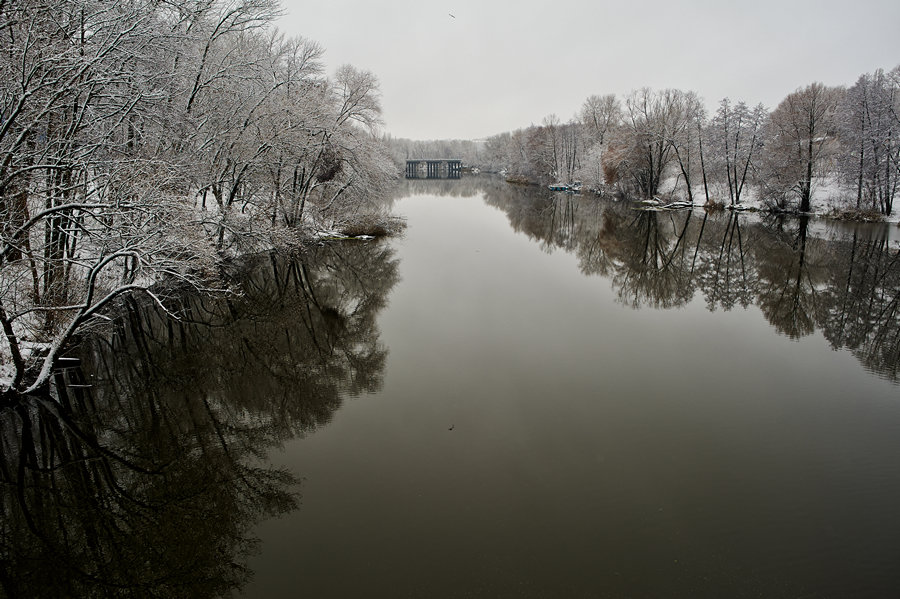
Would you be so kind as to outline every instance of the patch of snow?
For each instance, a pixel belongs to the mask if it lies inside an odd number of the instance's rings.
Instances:
[[[348,240],[352,239],[361,240],[371,240],[376,238],[370,235],[361,235],[353,236],[344,234],[336,230],[322,230],[313,234],[313,238],[321,240]]]
[[[4,390],[8,389],[11,385],[14,377],[14,369],[12,365],[8,363],[2,363],[0,366],[0,390]]]

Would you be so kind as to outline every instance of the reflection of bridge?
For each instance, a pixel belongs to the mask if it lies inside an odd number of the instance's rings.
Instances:
[[[459,179],[462,167],[461,160],[456,160],[442,159],[438,160],[430,159],[425,159],[421,160],[407,160],[406,167],[406,178],[411,179]]]

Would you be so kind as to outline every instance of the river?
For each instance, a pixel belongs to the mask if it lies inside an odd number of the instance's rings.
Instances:
[[[84,340],[80,367],[60,371],[61,409],[35,405],[17,411],[22,435],[4,434],[4,559],[7,597],[25,589],[33,596],[104,596],[113,589],[136,596],[365,597],[883,597],[900,594],[900,391],[900,261],[896,226],[838,224],[749,214],[639,211],[622,202],[511,186],[491,178],[405,183],[393,209],[408,220],[404,236],[387,241],[326,243],[298,256],[261,256],[243,268],[243,293],[227,298],[186,298],[179,323],[150,306],[128,305],[116,325]]]

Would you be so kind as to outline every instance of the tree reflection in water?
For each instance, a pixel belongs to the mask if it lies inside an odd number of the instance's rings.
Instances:
[[[633,204],[508,185],[488,178],[480,187],[487,203],[504,211],[514,229],[525,234],[548,251],[558,247],[577,256],[583,274],[609,277],[620,301],[634,308],[675,308],[687,304],[700,292],[710,311],[757,305],[777,332],[796,339],[820,330],[835,349],[850,349],[867,369],[896,382],[900,363],[900,252],[889,243],[887,225],[852,226],[815,223],[806,218],[762,218],[754,213],[634,210]]]
[[[328,244],[291,259],[272,254],[252,260],[237,273],[243,284],[239,297],[183,297],[184,318],[177,322],[155,307],[128,302],[112,329],[92,336],[81,344],[82,367],[62,369],[57,375],[57,401],[33,397],[0,411],[2,454],[0,464],[2,520],[0,580],[5,597],[217,597],[243,585],[251,574],[243,563],[255,545],[248,532],[261,520],[297,508],[298,481],[292,474],[263,465],[262,458],[270,449],[327,423],[346,395],[355,395],[380,388],[387,351],[380,343],[375,320],[398,276],[393,252],[381,244]]]

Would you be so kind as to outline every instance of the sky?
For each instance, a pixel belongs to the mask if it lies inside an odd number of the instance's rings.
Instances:
[[[711,108],[725,97],[773,108],[789,93],[816,80],[829,85],[852,85],[861,74],[900,65],[900,0],[759,0],[736,3],[726,0],[445,0],[320,0],[316,1],[282,0],[285,14],[277,24],[287,36],[301,36],[318,42],[325,48],[324,63],[329,74],[345,63],[374,73],[379,78],[385,133],[415,139],[476,139],[537,124],[552,113],[564,121],[574,117],[588,95],[613,93],[622,98],[639,87],[672,88],[697,92]]]

